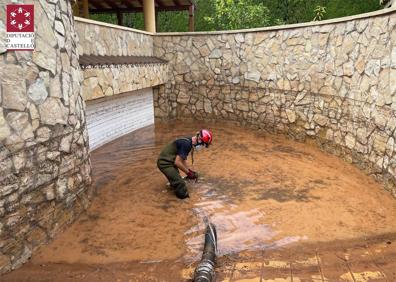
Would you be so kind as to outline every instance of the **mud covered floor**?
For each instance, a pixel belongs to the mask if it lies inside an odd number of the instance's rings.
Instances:
[[[219,255],[217,271],[219,281],[396,281],[396,200],[377,183],[354,167],[309,145],[294,142],[283,138],[225,124],[178,123],[161,124],[136,131],[98,149],[92,153],[93,176],[97,194],[89,210],[74,224],[47,246],[43,246],[24,267],[3,277],[7,281],[188,281],[201,255],[204,229],[203,218],[208,217],[217,225]],[[195,153],[193,168],[201,174],[198,183],[188,183],[190,198],[186,200],[177,199],[156,167],[156,159],[162,147],[176,136],[191,136],[201,125],[210,128],[214,135],[214,143],[209,149]]]

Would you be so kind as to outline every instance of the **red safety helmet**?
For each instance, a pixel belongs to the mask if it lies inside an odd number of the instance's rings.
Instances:
[[[199,136],[201,140],[205,145],[207,147],[211,144],[212,140],[212,135],[211,131],[210,131],[206,129],[202,129],[201,131],[200,129],[199,135],[201,136]]]

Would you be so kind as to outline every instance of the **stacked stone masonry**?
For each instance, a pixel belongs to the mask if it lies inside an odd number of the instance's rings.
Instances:
[[[88,147],[88,139],[85,121],[85,106],[81,94],[81,76],[79,67],[76,36],[71,6],[69,0],[23,1],[23,4],[35,4],[35,15],[36,47],[34,52],[24,51],[6,51],[4,47],[5,29],[5,5],[12,1],[3,1],[0,7],[0,80],[1,84],[0,91],[0,272],[5,272],[16,268],[28,260],[34,250],[40,245],[52,238],[69,223],[73,221],[88,205],[92,193],[90,185],[91,180]]]
[[[326,150],[343,157],[384,182],[386,188],[396,195],[396,146],[396,18],[395,9],[324,23],[234,32],[182,34],[151,34],[77,19],[74,23],[69,0],[28,0],[23,3],[35,3],[36,47],[35,52],[6,52],[4,45],[5,23],[0,21],[0,273],[17,268],[30,257],[35,248],[52,238],[88,206],[92,193],[85,108],[82,92],[87,100],[158,85],[154,98],[156,117],[160,119],[186,118],[233,121],[259,129],[286,134],[298,140],[314,140]],[[127,66],[118,68],[79,70],[78,54],[156,56],[169,61],[168,65]],[[0,7],[0,19],[5,19],[5,5]]]
[[[93,68],[82,70],[84,79],[82,92],[85,101],[96,99],[164,84],[167,80],[168,68],[166,64],[141,64],[139,65],[125,65],[118,67]],[[132,56],[153,56],[153,36],[149,33],[139,31],[127,28],[76,18],[76,28],[78,35],[81,40],[78,49],[80,55],[95,55]]]
[[[396,131],[396,14],[394,8],[372,14],[316,25],[308,24],[275,29],[234,32],[191,34],[163,34],[154,38],[154,55],[169,61],[169,81],[155,93],[155,117],[161,119],[186,118],[233,121],[259,129],[286,134],[298,140],[316,140],[321,147],[348,160],[379,179],[396,197]]]
[[[85,101],[111,96],[123,93],[147,88],[163,84],[167,81],[166,77],[168,72],[168,68],[167,64],[150,64],[148,65],[124,65],[120,67],[97,68],[93,68],[82,70],[84,79],[82,87],[82,94]]]
[[[76,25],[76,31],[79,38],[78,53],[81,55],[89,55],[126,56],[130,55],[137,56],[153,56],[153,35],[149,33],[114,25],[94,21],[75,17]]]

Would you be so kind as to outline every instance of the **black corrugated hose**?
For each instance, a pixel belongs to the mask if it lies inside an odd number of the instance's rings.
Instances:
[[[217,248],[217,234],[216,229],[214,225],[208,222],[206,227],[205,240],[202,258],[200,262],[195,270],[194,277],[194,282],[215,282],[215,264]]]

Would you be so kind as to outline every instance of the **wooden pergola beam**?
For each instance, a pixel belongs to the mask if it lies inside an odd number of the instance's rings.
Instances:
[[[155,4],[156,3],[158,7],[165,7],[164,3],[160,0],[155,0]]]
[[[80,10],[79,3],[77,0],[72,7],[73,11],[73,15],[76,16],[80,16]]]
[[[156,6],[155,0],[144,0],[143,3],[144,18],[144,22],[145,30],[149,32],[155,33],[156,31],[156,22],[155,17],[156,17],[155,13],[156,9],[155,4]]]
[[[190,4],[189,11],[189,30],[190,32],[195,31],[195,8],[193,4],[191,6]]]
[[[109,8],[111,9],[106,8],[92,9],[90,9],[90,13],[94,14],[97,13],[115,13],[119,12],[124,13],[132,13],[143,12],[143,7],[135,7],[133,8],[121,8],[115,9]],[[182,11],[189,10],[190,6],[191,5],[183,5],[181,6],[173,7],[169,6],[163,7],[158,7],[158,10],[161,11]]]
[[[182,6],[181,3],[177,0],[173,0],[172,2],[176,5],[178,6]]]
[[[126,6],[128,7],[126,8],[135,8],[135,7],[132,3],[131,1],[125,0],[120,1]]]
[[[101,1],[103,2],[113,9],[115,10],[119,10],[121,8],[111,0],[110,1],[102,0]]]
[[[89,0],[89,3],[94,6],[95,6],[95,9],[101,8],[106,9],[106,6],[103,5],[103,3],[97,0]],[[90,11],[92,10],[91,8]]]
[[[83,0],[83,7],[82,5],[83,11],[82,16],[85,18],[89,18],[89,4],[88,0]]]
[[[122,26],[123,24],[123,13],[117,12],[117,21],[118,25]]]
[[[158,28],[158,12],[175,11],[188,11],[189,18],[188,23],[188,31],[195,31],[195,5],[193,0],[185,1],[187,0],[172,0],[168,1],[160,0],[77,0],[82,6],[82,16],[88,18],[89,18],[89,14],[100,14],[107,13],[116,14],[118,24],[122,26],[125,13],[144,13],[145,21],[146,30],[148,30],[155,33]],[[146,21],[147,17],[148,24]]]

